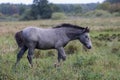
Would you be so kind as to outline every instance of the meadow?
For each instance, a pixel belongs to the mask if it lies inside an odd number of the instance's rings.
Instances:
[[[4,22],[0,22],[0,80],[120,80],[120,17],[110,17],[108,18],[83,18],[59,20],[47,20],[27,21],[22,21]],[[35,50],[33,62],[34,67],[30,68],[29,64],[26,57],[27,55],[27,51],[16,68],[15,69],[14,64],[16,60],[16,56],[19,50],[16,43],[14,38],[14,34],[18,31],[21,30],[26,27],[31,26],[44,27],[42,28],[53,27],[62,23],[69,23],[85,27],[87,26],[91,29],[90,34],[93,46],[92,50],[88,50],[84,47],[82,45],[79,41],[74,41],[69,43],[65,48],[65,50],[67,54],[67,58],[65,62],[62,62],[60,66],[55,68],[54,64],[57,60],[57,52],[54,50]]]

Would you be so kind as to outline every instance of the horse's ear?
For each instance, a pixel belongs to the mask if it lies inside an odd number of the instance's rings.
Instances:
[[[86,27],[85,30],[85,32],[90,32],[90,31],[89,27]]]
[[[82,33],[89,32],[90,31],[88,27],[87,27],[83,29]]]

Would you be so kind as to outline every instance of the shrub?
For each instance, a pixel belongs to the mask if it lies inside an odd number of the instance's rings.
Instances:
[[[5,16],[1,13],[0,12],[0,17],[3,16]]]
[[[31,10],[29,9],[27,10],[26,10],[24,14],[23,14],[19,20],[34,20],[35,19],[31,14]]]
[[[114,55],[115,54],[120,57],[120,53],[119,46],[117,47],[113,47],[111,51]]]
[[[84,14],[85,17],[111,17],[112,15],[112,14],[106,11],[102,10],[94,10],[96,11],[91,11]]]
[[[75,54],[73,53],[78,52],[79,49],[77,45],[71,45],[73,44],[69,45],[68,48],[67,46],[65,50],[67,54]]]
[[[120,12],[115,12],[114,11],[113,16],[118,17],[120,16]]]
[[[82,57],[84,56],[79,56],[78,58],[77,56],[75,63],[74,61],[73,67],[77,67],[78,68],[90,66],[94,64],[96,60],[96,56],[90,56]]]
[[[47,52],[47,55],[48,57],[55,56],[54,52],[55,54],[55,52],[51,50]]]
[[[12,17],[15,18],[19,18],[21,16],[18,14],[13,14]]]
[[[67,18],[65,14],[63,13],[57,12],[52,14],[52,19],[56,20],[61,19],[66,19]]]

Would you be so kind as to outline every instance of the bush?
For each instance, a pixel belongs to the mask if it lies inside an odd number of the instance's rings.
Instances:
[[[13,15],[12,16],[12,17],[17,18],[21,17],[20,16],[19,14],[15,14]]]
[[[27,10],[26,10],[24,14],[23,14],[19,20],[34,20],[35,19],[31,14],[31,10],[29,9]]]
[[[113,13],[113,16],[118,17],[120,16],[120,12],[117,12]]]
[[[79,48],[75,45],[70,45],[65,49],[67,54],[73,54],[77,52],[78,52]]]
[[[92,65],[96,62],[97,57],[95,56],[78,56],[76,59],[76,60],[73,65],[73,67],[79,68],[84,67],[84,68]]]
[[[57,12],[52,14],[52,19],[56,20],[61,19],[66,19],[67,18],[65,14],[63,13]]]
[[[102,10],[94,10],[96,11],[91,11],[84,14],[85,17],[111,17],[112,15],[112,14],[106,11]]]
[[[1,13],[0,12],[0,17],[3,16],[5,16]]]

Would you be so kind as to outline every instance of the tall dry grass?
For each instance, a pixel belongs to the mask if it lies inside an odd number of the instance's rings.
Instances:
[[[87,26],[91,28],[91,30],[99,30],[97,31],[104,30],[108,29],[107,30],[109,29],[112,30],[116,30],[120,29],[120,17],[115,17],[113,18],[83,18],[75,19],[71,19],[67,20],[69,19],[63,20],[46,20],[30,21],[24,21],[16,22],[18,21],[14,22],[0,22],[0,34],[1,36],[5,34],[13,34],[18,31],[21,30],[26,27],[30,26],[45,27],[53,27],[57,25],[59,25],[63,23],[69,23],[85,27]]]

